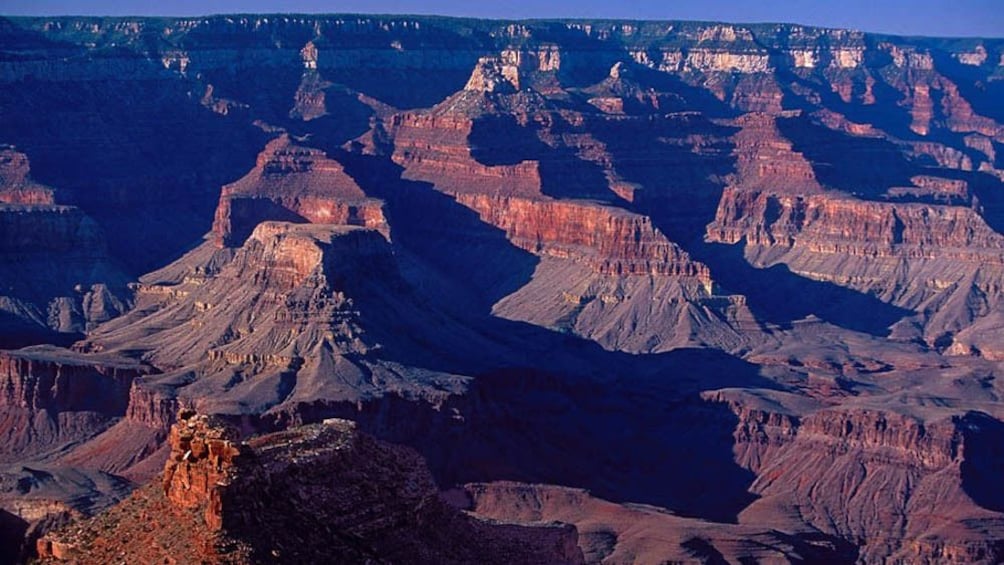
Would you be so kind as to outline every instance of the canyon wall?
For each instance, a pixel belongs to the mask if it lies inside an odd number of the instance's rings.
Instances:
[[[1000,441],[1004,234],[1004,40],[905,38],[787,24],[597,21],[496,21],[410,16],[223,15],[197,18],[0,18],[0,347],[54,344],[0,354],[2,430],[14,469],[0,473],[8,513],[23,483],[35,496],[8,520],[17,539],[83,508],[81,500],[111,500],[162,471],[166,474],[73,538],[50,537],[38,547],[45,559],[153,558],[280,561],[323,556],[329,543],[353,557],[379,555],[444,562],[487,559],[505,548],[523,562],[613,558],[651,562],[756,558],[795,561],[995,562],[1001,559]],[[503,519],[566,521],[577,527],[488,523],[443,505],[435,491],[465,483],[462,506]],[[367,437],[331,416],[355,418],[362,429],[422,451],[432,471],[411,451]],[[359,477],[374,478],[394,496],[379,497]],[[153,516],[157,529],[138,532],[139,516]]]

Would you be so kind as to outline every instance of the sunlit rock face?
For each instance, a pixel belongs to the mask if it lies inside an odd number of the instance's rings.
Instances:
[[[455,509],[440,500],[432,478],[421,457],[410,449],[383,443],[356,430],[353,421],[335,419],[241,442],[238,431],[219,420],[182,410],[169,438],[171,450],[162,475],[162,488],[143,488],[111,511],[72,529],[50,534],[37,542],[39,556],[47,562],[103,560],[112,554],[142,561],[173,559],[214,563],[254,563],[275,559],[323,559],[336,563],[377,559],[423,563],[550,563],[571,565],[584,563],[574,527],[564,524],[495,523]],[[150,519],[163,520],[159,527],[136,532],[137,522]]]

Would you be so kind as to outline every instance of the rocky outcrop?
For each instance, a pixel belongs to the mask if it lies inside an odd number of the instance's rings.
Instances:
[[[511,92],[519,89],[519,81],[518,68],[512,64],[506,64],[501,57],[482,57],[478,61],[466,85],[465,90],[480,92]]]
[[[522,199],[515,197],[496,197],[478,194],[461,194],[456,197],[458,202],[478,212],[482,220],[505,231],[507,238],[520,248],[543,255],[584,261],[599,273],[615,275],[659,275],[693,279],[705,285],[710,285],[710,275],[706,266],[694,261],[677,245],[670,241],[652,225],[651,219],[616,208],[585,202]]]
[[[175,393],[172,389],[153,385],[147,386],[142,378],[134,381],[129,393],[129,399],[125,416],[128,421],[154,429],[166,431],[170,428],[178,408],[178,404]]]
[[[468,140],[475,123],[469,116],[452,112],[444,114],[406,114],[393,117],[388,126],[388,133],[395,139],[394,160],[406,168],[405,177],[409,179],[434,182],[439,189],[448,192],[458,192],[474,190],[478,192],[523,195],[541,195],[539,165],[529,160],[513,164],[486,165],[477,161],[472,155]]]
[[[838,455],[854,451],[879,452],[885,450],[894,451],[900,454],[904,463],[930,470],[936,470],[959,461],[964,449],[962,420],[954,418],[948,421],[936,422],[926,425],[922,421],[905,415],[875,410],[862,409],[851,411],[822,411],[806,417],[799,427],[799,436],[829,446],[828,451]]]
[[[811,194],[821,190],[810,161],[802,154],[793,149],[793,144],[781,134],[776,125],[776,117],[767,114],[751,113],[738,118],[736,122],[741,128],[733,137],[735,145],[734,153],[736,161],[736,178],[733,182],[747,191],[768,189],[778,192],[793,192],[801,194]]]
[[[223,499],[240,470],[241,457],[247,458],[250,454],[247,446],[238,442],[239,432],[220,421],[212,420],[204,416],[197,418],[190,412],[181,412],[178,417],[178,423],[172,427],[169,442],[171,451],[163,473],[163,487],[165,496],[170,503],[181,508],[198,508],[204,510],[203,519],[210,531],[218,531],[224,528]]]
[[[54,192],[52,188],[39,184],[31,179],[28,157],[12,146],[6,145],[0,145],[0,202],[7,204],[42,205],[50,205],[55,204]]]
[[[759,474],[765,461],[769,461],[775,456],[779,448],[786,446],[794,440],[801,427],[800,410],[787,407],[784,401],[778,402],[772,397],[765,399],[755,395],[736,390],[721,390],[702,394],[702,398],[709,402],[726,404],[737,417],[737,422],[733,435],[735,442],[733,447],[737,463]],[[776,392],[774,396],[780,397],[789,402],[793,402],[800,408],[813,407],[814,401],[794,396]]]
[[[222,246],[240,246],[258,224],[266,220],[293,221],[340,225],[355,225],[388,231],[380,201],[367,197],[337,162],[325,157],[323,151],[298,144],[287,135],[282,135],[269,143],[260,155],[255,168],[240,180],[223,188],[213,227],[217,243]]]
[[[709,226],[709,234],[716,242],[735,243],[743,239],[753,246],[795,247],[801,245],[820,253],[835,252],[876,257],[892,255],[908,258],[941,257],[955,259],[996,263],[1004,246],[1004,238],[986,225],[976,213],[966,208],[911,204],[893,204],[865,201],[833,195],[806,195],[786,196],[731,189],[724,195],[715,222]]]
[[[196,551],[205,562],[313,562],[406,561],[420,563],[583,563],[573,526],[491,522],[457,511],[442,501],[421,458],[409,449],[382,443],[357,431],[351,421],[338,420],[241,441],[236,431],[217,420],[182,411],[171,433],[171,454],[164,470],[162,491],[136,493],[131,500],[98,518],[44,538],[37,543],[41,560],[84,562],[113,554],[143,561],[166,558],[189,560]],[[152,521],[175,522],[168,528],[135,531],[134,519],[141,515]],[[184,514],[180,509],[196,509],[198,514]]]

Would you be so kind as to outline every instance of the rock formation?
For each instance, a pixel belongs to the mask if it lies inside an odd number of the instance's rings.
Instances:
[[[411,291],[401,277],[390,244],[379,231],[352,226],[262,222],[227,263],[213,273],[196,264],[185,279],[178,283],[148,284],[139,288],[137,309],[94,332],[83,347],[104,351],[138,350],[146,361],[162,369],[164,374],[141,382],[133,400],[158,405],[159,389],[178,391],[180,386],[194,385],[184,396],[189,403],[217,412],[258,413],[301,402],[352,401],[388,392],[392,380],[408,391],[440,397],[462,387],[463,378],[429,373],[427,382],[404,378],[377,364],[384,335],[399,343],[418,338],[418,334],[387,335],[383,322],[390,316],[409,316],[400,326],[420,328],[436,315],[420,312],[412,302]],[[374,370],[380,376],[381,386],[371,380]],[[151,410],[136,408],[140,415]]]
[[[986,452],[982,446],[995,443],[1001,422],[981,412],[910,408],[904,413],[847,403],[839,409],[823,409],[798,417],[790,409],[752,408],[729,393],[718,393],[714,400],[729,402],[739,417],[735,449],[739,458],[760,476],[750,489],[761,497],[739,514],[740,523],[759,524],[772,523],[783,530],[794,525],[783,520],[773,521],[784,513],[780,507],[798,508],[801,519],[831,536],[864,540],[859,558],[870,562],[892,554],[905,561],[932,563],[943,559],[987,563],[1001,560],[1003,531],[995,513],[986,511],[1000,502],[988,480],[1004,467],[999,453]],[[807,473],[808,468],[827,469],[820,473]],[[846,520],[850,508],[854,508],[855,519]],[[900,533],[875,536],[878,531]]]
[[[490,561],[506,546],[518,562],[577,561],[572,527],[488,523],[443,505],[435,491],[454,488],[453,503],[497,518],[571,523],[587,561],[746,560],[927,563],[1000,561],[1004,503],[999,495],[1004,301],[1004,42],[999,39],[906,38],[788,24],[596,21],[493,21],[407,16],[222,15],[196,18],[0,18],[0,347],[28,349],[0,353],[0,537],[30,550],[35,537],[73,515],[90,516],[138,487],[133,497],[85,526],[50,537],[39,547],[47,559],[107,560],[126,550],[138,560],[287,561],[307,553],[346,560]],[[366,432],[410,448],[390,447],[330,418],[350,418]],[[376,478],[386,491],[367,490],[359,477]]]
[[[8,347],[60,340],[59,334],[74,336],[127,310],[130,297],[125,287],[129,277],[109,254],[103,232],[97,223],[76,207],[58,205],[54,188],[36,182],[32,177],[28,156],[11,145],[2,145],[0,151],[0,251],[4,259],[3,278],[6,282],[0,304],[4,319],[0,324],[0,343]]]
[[[379,201],[367,197],[337,162],[325,157],[322,151],[298,145],[287,135],[283,135],[268,144],[259,156],[255,169],[238,181],[223,188],[219,207],[217,208],[213,230],[219,245],[240,246],[259,223],[266,220],[308,221],[314,223],[350,225],[387,229]]]
[[[4,440],[0,455],[0,461],[9,462],[90,437],[126,413],[132,382],[153,369],[131,360],[108,357],[81,358],[48,346],[38,346],[17,351],[0,353],[0,387],[3,391],[0,401],[0,432]]]
[[[369,562],[464,563],[583,563],[574,528],[568,525],[499,523],[455,510],[440,499],[428,470],[414,451],[378,441],[357,431],[351,421],[337,420],[240,441],[237,432],[223,422],[182,411],[170,435],[171,452],[160,484],[144,488],[112,511],[39,540],[38,545],[41,562],[87,562],[118,558],[145,561],[168,559],[217,563],[305,562],[352,563]]]
[[[12,146],[0,146],[0,186],[2,190],[0,201],[7,204],[40,205],[48,205],[55,204],[54,190],[50,187],[39,184],[30,177],[30,164],[26,155],[18,151]]]

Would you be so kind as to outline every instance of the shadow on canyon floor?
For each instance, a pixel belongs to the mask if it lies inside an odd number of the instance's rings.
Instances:
[[[81,333],[74,332],[62,333],[54,331],[40,325],[31,324],[20,318],[8,312],[0,312],[0,349],[17,349],[33,345],[44,344],[51,344],[63,347],[68,347],[85,336]]]
[[[649,216],[660,231],[710,268],[712,277],[725,291],[746,295],[749,307],[759,319],[787,328],[795,321],[813,314],[826,321],[842,327],[879,336],[887,335],[889,326],[911,313],[870,296],[832,283],[812,280],[791,272],[785,264],[759,269],[746,260],[741,245],[710,244],[704,241],[705,226],[713,220],[722,194],[723,179],[732,169],[727,158],[733,146],[723,141],[733,130],[696,116],[680,116],[639,122],[619,121],[609,126],[592,128],[613,159],[616,171],[626,180],[644,187],[637,202],[619,202],[626,208]],[[587,198],[598,190],[592,184],[562,183],[567,176],[543,165],[550,161],[586,163],[571,154],[529,142],[520,142],[514,147],[530,149],[533,154],[521,155],[509,149],[507,160],[540,159],[543,185],[562,185],[565,189],[556,197]],[[699,135],[709,140],[718,140],[697,153],[686,145],[666,141]],[[852,179],[855,187],[865,179]],[[526,128],[527,136],[536,136]]]
[[[777,387],[759,374],[756,366],[715,350],[679,350],[654,356],[605,351],[596,343],[529,324],[492,317],[488,308],[493,301],[524,283],[537,258],[512,246],[502,232],[481,223],[473,213],[426,184],[400,180],[401,169],[384,158],[344,154],[340,159],[369,195],[385,198],[394,241],[440,271],[448,280],[473,292],[482,288],[483,308],[467,311],[461,323],[486,336],[498,351],[469,351],[476,361],[459,366],[438,356],[389,346],[375,354],[383,360],[436,371],[472,374],[474,378],[466,395],[454,397],[438,408],[390,395],[365,404],[301,405],[292,414],[264,416],[261,425],[265,429],[334,416],[350,417],[381,438],[414,446],[427,457],[441,485],[503,479],[553,483],[586,488],[599,496],[616,501],[655,504],[686,515],[731,522],[754,498],[747,490],[754,475],[735,464],[731,448],[737,419],[725,404],[707,403],[699,397],[700,391],[729,387]],[[347,289],[363,313],[380,309],[379,296]],[[444,254],[448,238],[455,249],[460,238],[471,240],[460,249]],[[453,305],[429,303],[429,308],[447,311]],[[503,359],[506,351],[519,351],[517,357]],[[444,346],[461,349],[470,344],[457,343]]]
[[[189,93],[195,84],[168,76],[161,80],[110,80],[43,82],[28,79],[0,90],[0,110],[19,109],[5,113],[2,141],[14,144],[29,157],[34,179],[57,189],[57,202],[78,205],[105,229],[111,253],[137,275],[162,266],[203,235],[211,223],[221,187],[247,173],[268,136],[249,122],[213,113]],[[158,61],[150,60],[151,73],[163,71]]]
[[[710,267],[714,280],[728,291],[745,295],[748,299],[747,303],[758,319],[772,323],[787,330],[796,321],[811,315],[838,326],[880,337],[888,335],[891,326],[904,317],[910,315],[910,311],[884,302],[872,296],[831,283],[809,279],[792,272],[783,263],[763,268],[750,265],[746,258],[741,244],[729,245],[697,242],[685,247],[692,256]]]
[[[963,489],[978,505],[996,512],[1004,512],[1004,492],[1001,488],[1001,477],[1004,477],[1004,423],[981,412],[969,412],[962,417],[965,440],[964,459],[961,466],[962,482]]]
[[[481,307],[487,313],[495,302],[520,288],[528,282],[539,259],[535,255],[517,248],[508,241],[504,232],[481,221],[476,212],[458,203],[451,197],[435,190],[430,183],[402,179],[403,169],[386,158],[344,153],[337,158],[368,195],[385,200],[385,211],[395,244],[404,247],[475,295]]]
[[[425,455],[441,487],[460,483],[502,480],[549,483],[589,489],[594,495],[613,501],[652,504],[684,515],[722,522],[734,522],[738,513],[757,497],[747,491],[755,475],[734,463],[732,435],[739,421],[726,405],[706,402],[699,397],[698,390],[732,386],[769,387],[774,385],[757,374],[757,367],[714,350],[679,350],[665,354],[638,356],[592,351],[588,358],[594,369],[603,378],[514,366],[477,374],[465,395],[453,397],[440,407],[391,395],[363,403],[303,404],[286,413],[263,416],[255,427],[266,430],[337,416],[357,420],[363,429],[386,440],[412,446]]]

